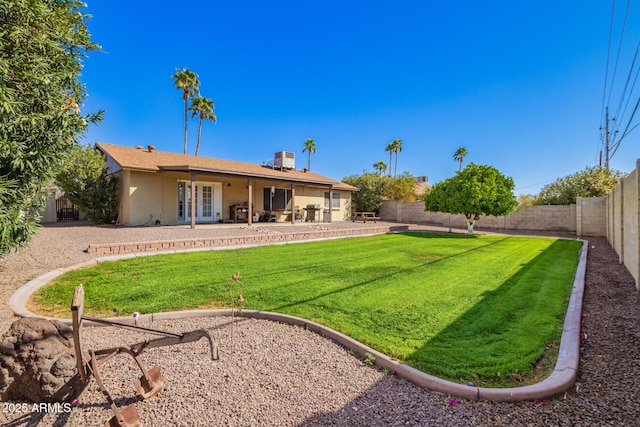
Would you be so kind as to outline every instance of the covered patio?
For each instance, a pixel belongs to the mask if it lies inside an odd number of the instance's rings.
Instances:
[[[351,192],[358,188],[306,170],[261,165],[157,151],[151,146],[147,148],[133,148],[97,143],[95,147],[105,154],[108,168],[120,178],[119,203],[119,223],[123,225],[185,225],[230,223],[285,222],[293,224],[301,222],[322,222],[345,221],[351,217]]]
[[[199,204],[197,191],[190,191],[191,188],[197,188],[197,182],[202,180],[220,183],[223,189],[229,189],[232,185],[231,181],[241,181],[245,187],[245,201],[233,202],[228,200],[225,205],[223,197],[223,208],[229,208],[229,218],[218,217],[215,222],[224,223],[231,223],[245,222],[250,225],[255,222],[289,222],[293,224],[297,222],[332,222],[332,214],[324,216],[324,212],[329,213],[333,211],[335,198],[334,189],[351,192],[354,188],[348,184],[322,181],[303,181],[291,179],[274,179],[269,174],[261,175],[254,174],[245,176],[217,171],[187,165],[179,167],[160,167],[161,171],[166,172],[189,173],[189,184],[187,191],[189,213],[187,217],[192,228],[196,227],[197,211]],[[309,202],[309,191],[328,193],[323,198],[324,209],[320,203],[308,203],[301,205],[298,201]],[[306,197],[296,198],[296,192],[302,190]],[[318,197],[314,197],[311,201],[316,202]],[[255,196],[256,192],[263,197]],[[262,206],[262,210],[255,205]]]

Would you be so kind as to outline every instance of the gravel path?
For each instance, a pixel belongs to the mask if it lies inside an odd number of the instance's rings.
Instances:
[[[404,380],[369,367],[342,347],[301,328],[263,320],[243,319],[237,321],[232,341],[230,318],[203,318],[156,322],[149,326],[177,331],[207,328],[219,339],[221,359],[215,362],[210,361],[205,341],[150,350],[142,355],[147,366],[159,366],[165,378],[164,388],[155,399],[139,400],[132,385],[139,373],[132,361],[120,356],[108,363],[103,370],[107,386],[120,406],[135,403],[144,425],[211,426],[390,426],[623,426],[640,425],[640,389],[637,385],[640,375],[640,296],[629,273],[619,265],[617,257],[604,238],[594,238],[590,240],[583,318],[584,337],[577,385],[563,396],[545,402],[495,403],[459,400],[452,406],[448,396],[422,389]],[[122,229],[87,227],[46,227],[41,230],[31,247],[5,259],[0,283],[3,320],[8,325],[6,301],[13,290],[32,277],[56,267],[70,265],[90,258],[83,250],[88,244],[139,240],[146,235],[148,241],[157,239],[156,233],[182,236],[186,233],[235,233],[251,232],[241,228],[215,230],[175,228]],[[93,379],[69,413],[0,413],[0,423],[11,426],[102,425],[111,414]],[[87,329],[85,335],[87,346],[95,347],[111,346],[114,342],[134,342],[142,338],[139,334],[110,328]]]

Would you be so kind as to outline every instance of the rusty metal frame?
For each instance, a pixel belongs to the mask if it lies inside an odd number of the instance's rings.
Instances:
[[[212,360],[219,360],[217,340],[206,330],[202,329],[184,333],[176,333],[158,330],[84,315],[84,285],[78,285],[75,290],[71,306],[74,343],[77,370],[83,383],[87,383],[90,373],[94,376],[98,385],[115,415],[105,423],[105,427],[115,426],[126,427],[140,427],[140,419],[134,404],[121,409],[118,408],[103,383],[100,374],[100,367],[117,354],[124,353],[132,357],[143,374],[135,385],[136,390],[145,399],[156,395],[161,389],[163,385],[163,378],[158,368],[154,367],[148,370],[139,358],[140,354],[146,349],[193,342],[203,338],[208,340]],[[135,344],[116,347],[86,352],[82,349],[81,334],[83,321],[87,321],[132,330],[138,332],[163,336],[161,338],[141,341]]]

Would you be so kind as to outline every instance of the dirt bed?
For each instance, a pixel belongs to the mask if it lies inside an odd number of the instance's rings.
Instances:
[[[140,375],[132,362],[123,357],[110,362],[104,367],[106,380],[119,406],[135,403],[144,425],[225,426],[265,425],[270,426],[408,426],[621,426],[640,425],[640,389],[637,385],[640,375],[640,296],[632,279],[604,238],[590,238],[582,327],[583,333],[578,381],[570,391],[549,401],[512,403],[472,402],[425,390],[393,375],[386,375],[349,354],[348,350],[301,328],[260,320],[240,320],[235,327],[232,341],[229,317],[158,322],[150,326],[178,331],[208,327],[220,341],[221,359],[215,363],[208,359],[208,350],[204,341],[178,346],[150,350],[143,355],[148,366],[159,366],[165,377],[165,386],[158,396],[147,401],[138,399],[131,383]],[[111,414],[95,383],[91,381],[70,412],[21,414],[0,412],[0,424],[12,426],[102,425]],[[56,263],[81,262],[87,255],[76,252],[88,243],[72,242],[67,235],[66,245],[76,256],[60,253],[48,264],[33,251],[5,260],[2,288],[18,287],[4,276],[13,266],[33,260],[38,270],[57,267]],[[129,331],[86,328],[87,347],[98,347],[137,340]],[[34,242],[53,245],[49,251],[59,251],[60,240],[41,232]],[[96,232],[91,243],[100,243],[104,237]],[[4,305],[10,292],[2,293]]]

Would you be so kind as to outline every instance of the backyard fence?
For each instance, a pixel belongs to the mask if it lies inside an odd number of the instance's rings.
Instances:
[[[476,222],[476,227],[483,229],[504,230],[532,230],[576,232],[578,227],[577,213],[577,205],[573,204],[566,206],[524,206],[507,216],[500,217],[488,216],[483,216]],[[467,228],[465,215],[453,215],[446,213],[425,211],[423,202],[384,201],[379,212],[381,219],[406,223],[423,223],[446,227]],[[604,235],[604,221],[602,221],[602,230],[597,230],[592,227],[583,227],[586,234],[580,235]],[[587,214],[590,209],[586,208],[582,212]],[[584,223],[591,224],[590,220]]]
[[[608,241],[619,256],[620,262],[624,264],[635,280],[637,289],[640,290],[639,284],[640,268],[640,221],[639,174],[640,160],[636,160],[636,170],[620,180],[618,184],[606,197],[606,236]]]

